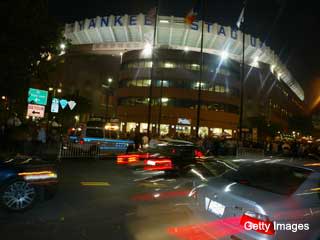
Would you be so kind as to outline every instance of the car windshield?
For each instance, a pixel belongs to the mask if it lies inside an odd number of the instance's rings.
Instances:
[[[103,130],[101,129],[94,129],[88,128],[86,131],[86,137],[97,138],[102,138],[104,137]]]
[[[240,167],[238,171],[229,171],[223,175],[223,178],[240,183],[240,184],[271,192],[282,195],[290,195],[295,192],[308,177],[311,172],[310,170],[285,165],[275,164],[253,164],[248,166],[246,165]]]

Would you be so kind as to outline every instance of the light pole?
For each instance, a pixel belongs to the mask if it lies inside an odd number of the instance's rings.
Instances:
[[[105,90],[106,100],[105,105],[106,103],[106,107],[105,116],[107,122],[109,111],[109,94],[111,89],[111,85],[113,81],[113,78],[109,77],[108,76],[106,84],[102,84],[102,86]]]

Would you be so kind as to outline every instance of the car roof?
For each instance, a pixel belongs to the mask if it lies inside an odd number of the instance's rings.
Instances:
[[[306,159],[304,160],[283,159],[282,159],[278,159],[277,163],[273,161],[269,162],[264,162],[254,163],[256,162],[245,163],[241,165],[240,166],[240,167],[253,166],[255,165],[260,167],[264,165],[269,166],[271,165],[276,167],[277,166],[287,166],[295,168],[299,168],[309,170],[315,172],[319,172],[320,174],[320,161],[314,161]]]

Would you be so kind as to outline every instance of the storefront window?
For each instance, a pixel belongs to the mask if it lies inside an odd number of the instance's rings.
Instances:
[[[222,135],[222,128],[213,128],[212,131],[213,135],[220,136]]]
[[[134,122],[127,122],[126,129],[127,132],[135,131],[136,127],[136,123]]]
[[[160,124],[160,135],[165,135],[169,134],[169,129],[170,125],[164,124]]]
[[[180,125],[176,125],[176,132],[181,134],[190,135],[191,133],[191,127],[189,126]]]
[[[148,125],[147,123],[140,123],[140,132],[143,133],[147,133]]]
[[[199,127],[199,133],[198,131],[199,135],[199,136],[203,137],[208,136],[209,132],[209,131],[207,127]]]
[[[232,136],[232,129],[224,129],[223,131],[223,135],[227,137],[227,138],[231,138]]]

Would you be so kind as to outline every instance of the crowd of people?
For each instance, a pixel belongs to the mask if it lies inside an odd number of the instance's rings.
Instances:
[[[192,142],[207,155],[237,155],[238,147],[245,149],[258,149],[265,155],[282,155],[296,157],[303,157],[309,154],[313,154],[320,155],[320,142],[311,142],[301,140],[271,141],[267,141],[264,143],[256,143],[248,141],[237,142],[236,139],[223,136],[219,137],[215,136],[206,136],[198,138],[190,135],[179,134],[171,135],[161,136],[174,139],[178,139]],[[30,121],[22,122],[15,114],[5,122],[2,122],[0,126],[0,148],[1,152],[18,152],[24,154],[42,154],[49,144],[50,147],[59,145],[62,133],[60,127],[55,121],[51,121],[49,125],[45,122],[36,122]],[[112,137],[123,139],[130,139],[134,141],[136,149],[147,147],[151,139],[160,138],[155,134],[151,134],[150,139],[146,133],[141,133],[137,130],[126,133],[122,133],[116,134]]]
[[[16,116],[18,115],[14,115],[5,122],[1,122],[0,141],[0,147],[1,153],[17,153],[29,155],[41,155],[46,150],[48,143],[52,146],[57,145],[60,139],[60,129],[51,125],[49,127],[47,123],[41,122],[37,122],[29,121],[23,122]]]

